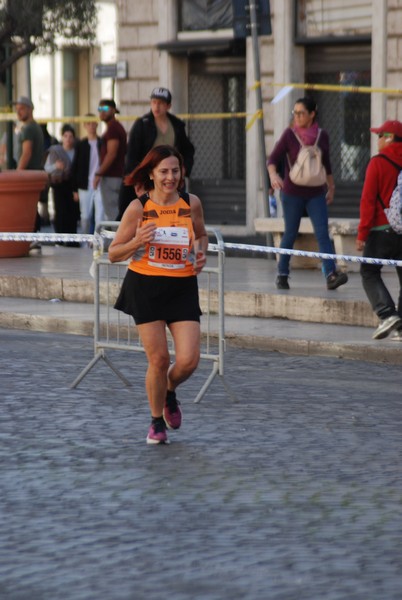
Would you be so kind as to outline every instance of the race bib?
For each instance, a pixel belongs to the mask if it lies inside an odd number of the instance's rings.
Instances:
[[[153,242],[149,244],[148,264],[161,268],[168,269],[181,269],[185,267],[188,258],[189,246],[189,233],[187,228],[183,227],[160,227],[155,230],[155,236]]]

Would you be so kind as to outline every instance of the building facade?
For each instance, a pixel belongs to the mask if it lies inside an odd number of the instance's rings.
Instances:
[[[266,200],[263,196],[257,122],[248,127],[257,107],[252,38],[236,39],[233,31],[234,7],[236,2],[193,0],[118,0],[118,55],[129,63],[129,78],[119,83],[118,90],[121,105],[126,114],[140,114],[147,111],[150,91],[155,84],[165,85],[173,92],[173,112],[190,116],[187,127],[196,149],[195,163],[190,188],[202,198],[208,224],[219,226],[228,235],[252,235],[254,218],[266,214]],[[271,0],[269,4],[273,35],[259,36],[259,56],[263,104],[266,155],[289,122],[294,101],[305,94],[313,95],[318,102],[320,125],[330,132],[333,169],[337,186],[336,201],[331,209],[333,216],[358,217],[360,193],[367,163],[375,147],[368,128],[387,119],[402,119],[402,97],[397,93],[384,93],[383,88],[398,89],[402,80],[402,0],[328,0],[324,3],[313,0]],[[271,102],[283,85],[292,83],[376,88],[380,91],[371,94],[345,91],[307,90],[296,87],[278,103]],[[247,118],[220,119],[220,113],[240,113],[245,111]],[[202,120],[197,114],[216,114],[214,118]]]

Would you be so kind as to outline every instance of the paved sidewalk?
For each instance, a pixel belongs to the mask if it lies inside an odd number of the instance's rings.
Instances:
[[[170,434],[171,445],[151,448],[144,443],[150,417],[144,391],[144,358],[119,352],[119,366],[134,386],[128,390],[105,364],[98,364],[76,390],[68,389],[71,382],[92,356],[91,338],[0,329],[0,357],[2,368],[2,416],[0,425],[0,598],[7,600],[150,600],[167,597],[178,600],[400,600],[402,585],[402,480],[400,367],[317,357],[299,357],[232,348],[227,354],[226,382],[235,390],[238,401],[233,403],[218,378],[199,405],[191,402],[208,374],[204,365],[179,391],[185,417],[181,430]]]
[[[366,300],[358,272],[349,273],[349,283],[333,292],[327,290],[320,270],[295,270],[291,278],[291,292],[281,292],[275,289],[275,261],[271,259],[255,258],[225,257],[225,288],[227,315],[225,321],[226,338],[229,344],[298,354],[336,356],[402,364],[402,345],[386,339],[379,341],[371,340],[376,321]],[[70,248],[45,246],[41,254],[32,252],[30,256],[16,259],[0,259],[0,327],[93,335],[93,282],[89,273],[93,253],[87,248]],[[311,322],[289,318],[263,318],[259,316],[272,308],[274,302],[278,313],[284,315],[299,314],[302,318],[322,321]],[[397,279],[393,269],[385,268],[385,278],[395,298],[397,291]],[[200,278],[200,287],[205,286],[205,275]],[[211,255],[208,264],[216,263],[216,257]],[[330,323],[335,317],[340,324]],[[70,301],[56,302],[63,297]],[[371,326],[361,326],[368,321]],[[81,297],[81,302],[73,300]],[[346,324],[356,321],[355,325]]]

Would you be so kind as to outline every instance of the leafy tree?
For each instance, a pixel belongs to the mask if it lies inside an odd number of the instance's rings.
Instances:
[[[68,40],[79,45],[90,45],[94,40],[97,21],[97,12],[95,0],[0,0],[0,75],[20,58],[35,51],[52,52],[56,50],[58,42]]]

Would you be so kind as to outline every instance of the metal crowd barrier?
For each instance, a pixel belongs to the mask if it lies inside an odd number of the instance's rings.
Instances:
[[[124,314],[113,308],[118,293],[125,275],[129,261],[111,263],[104,253],[98,252],[98,256],[94,255],[94,261],[91,271],[95,281],[94,290],[94,356],[70,386],[74,389],[100,360],[104,361],[126,386],[131,386],[130,382],[113,363],[108,356],[109,351],[145,352],[136,331],[132,317]],[[200,297],[203,313],[201,320],[201,360],[212,362],[212,369],[193,402],[198,403],[203,397],[215,378],[219,376],[228,394],[235,400],[235,395],[225,380],[224,373],[225,334],[224,323],[224,261],[225,255],[224,244],[220,231],[207,226],[207,234],[215,236],[216,243],[208,245],[208,252],[217,252],[217,267],[205,265],[201,276],[207,278],[206,291]],[[106,221],[99,224],[97,232],[103,239],[112,238],[119,222]],[[170,338],[169,352],[174,355],[173,343]],[[218,322],[213,334],[212,319]]]

